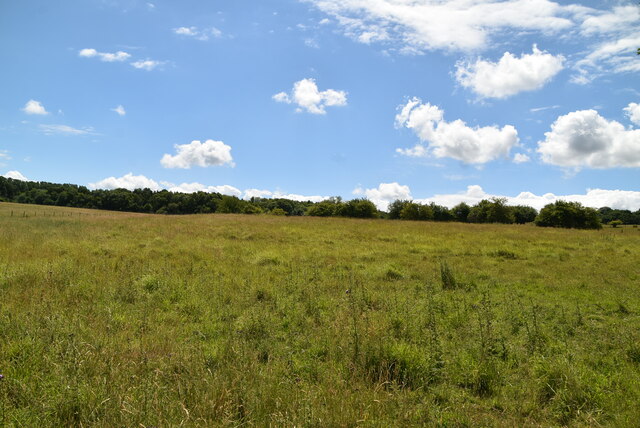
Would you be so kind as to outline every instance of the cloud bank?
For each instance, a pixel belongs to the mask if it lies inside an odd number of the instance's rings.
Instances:
[[[548,193],[541,195],[537,195],[531,192],[522,192],[515,196],[498,195],[487,193],[479,185],[469,185],[465,191],[453,194],[438,194],[428,198],[415,200],[421,203],[428,203],[433,202],[450,208],[462,202],[472,205],[476,204],[483,199],[489,199],[493,197],[506,197],[509,205],[524,205],[533,207],[539,210],[548,204],[553,203],[559,200],[579,202],[585,206],[598,208],[607,206],[616,209],[627,209],[633,211],[640,209],[640,192],[636,191],[613,190],[597,189],[587,189],[586,194],[556,195],[552,193]]]
[[[368,189],[356,188],[353,192],[354,195],[361,195],[365,197],[375,204],[378,209],[381,210],[386,211],[390,202],[397,200],[411,200],[412,198],[409,186],[401,185],[396,182],[390,183],[382,183],[376,188]]]

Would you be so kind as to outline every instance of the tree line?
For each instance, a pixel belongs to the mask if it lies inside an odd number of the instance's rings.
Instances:
[[[495,198],[483,200],[472,206],[463,202],[451,208],[432,203],[425,204],[409,200],[396,200],[389,205],[387,212],[379,211],[371,201],[363,198],[344,201],[338,196],[320,202],[298,201],[281,198],[252,198],[247,200],[232,196],[208,192],[181,193],[165,190],[135,189],[91,190],[84,186],[15,180],[10,178],[0,177],[0,201],[132,212],[164,214],[196,214],[219,213],[268,214],[276,215],[301,216],[371,218],[386,218],[394,220],[433,221],[454,221],[472,223],[488,223],[523,224],[533,222],[539,226],[582,228],[600,228],[602,224],[640,224],[640,210],[634,212],[603,207],[597,210],[583,206],[576,202],[557,201],[544,207],[540,212],[531,207],[522,205],[508,206],[506,198]]]

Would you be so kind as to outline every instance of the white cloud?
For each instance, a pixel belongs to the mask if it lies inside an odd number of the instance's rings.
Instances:
[[[200,166],[202,167],[227,165],[234,166],[233,160],[231,154],[231,147],[225,144],[221,141],[207,140],[203,143],[195,139],[192,143],[181,145],[174,145],[177,152],[176,155],[165,154],[161,160],[162,166],[166,168],[179,168],[188,169],[194,166]]]
[[[207,28],[203,29],[199,29],[194,26],[189,27],[182,27],[174,28],[173,31],[177,35],[195,38],[195,39],[203,41],[209,40],[210,37],[214,37],[217,38],[222,36],[222,32],[218,29],[214,27]]]
[[[14,171],[9,171],[4,174],[3,177],[5,178],[9,178],[17,180],[26,181],[31,181],[18,171],[12,170]]]
[[[139,60],[131,63],[132,66],[137,69],[141,69],[143,70],[150,71],[164,64],[164,62],[155,60],[145,59],[147,60]]]
[[[547,110],[560,108],[560,105],[554,105],[550,106],[547,106],[535,108],[531,108],[529,111],[533,113],[540,112],[538,111],[543,111]]]
[[[589,16],[582,22],[581,27],[582,34],[589,35],[604,33],[605,34],[620,32],[625,31],[636,26],[640,16],[640,12],[635,4],[626,6],[616,6],[611,11],[601,12]]]
[[[122,105],[118,105],[117,107],[111,109],[111,111],[113,111],[119,115],[121,116],[125,116],[126,115],[126,111]]]
[[[508,205],[525,205],[533,207],[539,210],[548,204],[553,203],[559,200],[579,202],[585,206],[598,208],[607,206],[616,209],[626,209],[634,211],[640,209],[640,192],[636,191],[611,190],[597,189],[590,189],[584,194],[556,195],[552,193],[547,193],[543,195],[539,195],[529,192],[522,192],[515,196],[496,195],[487,193],[479,185],[472,185],[467,187],[466,191],[454,194],[439,194],[430,198],[415,200],[421,203],[428,203],[433,202],[450,208],[462,202],[472,205],[476,204],[484,199],[489,199],[495,197],[506,197]]]
[[[501,157],[507,157],[511,148],[518,145],[519,141],[516,129],[511,124],[498,129],[498,126],[470,127],[460,119],[450,122],[444,121],[444,113],[440,108],[429,103],[423,104],[421,100],[415,97],[401,107],[401,111],[396,116],[396,126],[409,128],[419,137],[422,142],[427,142],[427,146],[419,144],[409,149],[396,149],[397,152],[403,155],[415,157],[426,157],[432,154],[438,158],[448,157],[470,164],[483,164]]]
[[[635,53],[640,43],[640,30],[632,33],[621,35],[613,40],[607,38],[607,41],[597,44],[589,49],[590,53],[580,60],[576,62],[573,68],[577,71],[572,77],[571,82],[578,84],[586,84],[606,73],[611,72],[615,73],[640,72],[640,63],[637,59]]]
[[[630,103],[627,107],[623,108],[629,118],[630,121],[637,125],[640,125],[640,104],[636,103]]]
[[[142,175],[134,175],[131,173],[130,173],[118,178],[111,176],[95,183],[89,183],[89,188],[94,189],[113,189],[122,188],[130,190],[148,188],[155,191],[162,190],[162,186],[157,182]]]
[[[21,110],[27,114],[34,115],[45,115],[49,114],[41,103],[41,102],[36,100],[30,99],[25,105]]]
[[[377,188],[369,189],[356,188],[352,193],[356,195],[363,195],[377,206],[376,207],[380,210],[386,211],[388,207],[388,204],[396,200],[411,200],[412,198],[409,186],[401,185],[396,182],[391,183],[381,183]]]
[[[252,189],[247,189],[244,193],[244,199],[250,199],[254,197],[257,198],[268,198],[272,197],[273,193],[273,192],[268,190]]]
[[[123,51],[118,51],[114,53],[99,52],[92,48],[86,48],[79,51],[79,56],[82,57],[89,58],[98,57],[101,61],[108,62],[121,62],[126,60],[132,56],[128,53]]]
[[[438,49],[464,51],[477,51],[489,47],[493,35],[508,35],[526,31],[537,31],[547,34],[554,34],[570,29],[576,25],[575,19],[591,9],[573,5],[563,6],[548,0],[475,0],[471,1],[463,0],[446,1],[435,0],[305,0],[336,19],[343,29],[346,35],[364,43],[370,43],[374,41],[392,41],[400,44],[405,52],[414,53]]]
[[[234,187],[229,185],[211,186],[207,186],[200,183],[195,182],[191,183],[184,183],[177,185],[171,183],[167,183],[163,182],[162,184],[166,186],[168,190],[172,192],[183,193],[193,193],[198,192],[215,193],[219,193],[225,195],[240,197],[242,195],[242,191]]]
[[[505,53],[497,63],[479,59],[474,63],[467,63],[459,62],[456,66],[456,79],[464,87],[470,89],[481,97],[503,99],[524,91],[530,91],[542,88],[547,83],[558,73],[563,69],[564,56],[560,55],[556,56],[539,50],[534,44],[532,54],[522,54],[519,59],[509,52]]]
[[[343,106],[347,105],[347,93],[344,91],[339,91],[332,89],[328,89],[324,91],[319,91],[318,87],[314,79],[308,78],[294,83],[291,95],[284,92],[276,93],[272,98],[276,101],[291,104],[295,104],[298,106],[297,111],[299,112],[304,110],[313,114],[326,114],[325,108],[329,106]]]
[[[538,142],[538,151],[542,156],[543,161],[550,164],[578,169],[581,167],[600,168],[629,167],[640,167],[640,130],[627,130],[623,125],[616,121],[610,121],[602,117],[594,110],[582,110],[569,113],[560,117],[552,124],[550,132],[545,133],[545,140]]]
[[[530,157],[528,155],[521,153],[517,153],[514,155],[513,162],[517,164],[529,162],[530,161]]]
[[[91,135],[95,134],[94,130],[90,127],[86,127],[82,129],[74,128],[67,125],[53,124],[51,125],[41,124],[37,126],[44,134],[49,135],[53,135],[57,134],[64,135]]]
[[[640,32],[638,28],[638,21],[640,17],[640,10],[635,4],[625,6],[616,6],[609,11],[595,11],[583,21],[580,28],[582,36],[588,39],[593,39],[597,41],[590,45],[586,56],[575,63],[574,68],[576,72],[571,79],[572,83],[586,84],[606,73],[627,73],[640,71],[640,64],[637,59],[635,53],[640,43]]]
[[[226,195],[239,197],[242,195],[242,191],[230,185],[210,186],[195,182],[191,183],[183,183],[178,185],[168,182],[158,182],[143,175],[135,175],[129,173],[121,177],[109,177],[97,182],[88,184],[88,187],[92,189],[111,189],[122,188],[130,190],[148,188],[155,191],[167,190],[171,192],[182,193],[193,193],[197,192],[218,193]]]

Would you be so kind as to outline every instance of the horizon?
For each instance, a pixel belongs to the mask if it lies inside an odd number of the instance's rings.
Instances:
[[[640,68],[639,7],[631,1],[602,2],[533,0],[532,6],[519,1],[480,0],[471,5],[452,2],[382,0],[364,5],[354,0],[292,0],[226,4],[222,2],[173,4],[165,1],[111,0],[72,1],[48,7],[30,0],[1,6],[0,50],[7,63],[0,72],[4,96],[0,101],[0,175],[14,179],[83,185],[91,189],[142,188],[180,192],[216,192],[248,199],[254,196],[319,201],[336,195],[346,199],[366,197],[382,210],[393,200],[405,199],[451,206],[462,201],[471,204],[493,197],[508,197],[509,203],[535,207],[561,199],[595,207],[640,210],[640,94],[633,82]]]

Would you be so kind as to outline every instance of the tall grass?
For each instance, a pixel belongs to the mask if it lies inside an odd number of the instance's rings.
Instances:
[[[593,231],[549,230],[534,227],[260,216],[204,215],[178,217],[98,212],[46,207],[57,215],[10,216],[33,207],[0,203],[0,374],[0,407],[4,426],[356,426],[598,426],[634,426],[640,418],[640,280],[636,254],[640,254],[640,235],[634,229]]]

